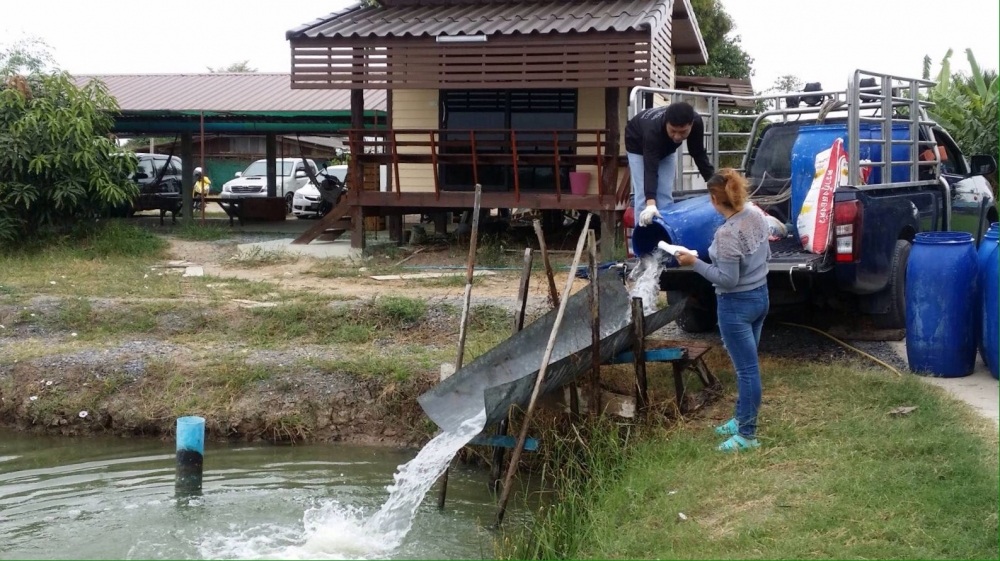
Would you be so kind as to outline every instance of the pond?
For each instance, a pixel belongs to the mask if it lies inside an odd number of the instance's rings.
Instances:
[[[438,486],[433,486],[418,506],[411,527],[398,546],[387,545],[388,540],[368,523],[387,500],[396,468],[414,458],[418,451],[334,444],[282,445],[230,445],[207,442],[201,494],[187,495],[175,492],[176,459],[174,442],[145,439],[43,437],[0,430],[0,558],[33,559],[189,559],[306,558],[310,559],[419,558],[453,559],[494,558],[494,532],[489,529],[496,511],[496,498],[488,491],[488,469],[454,465],[450,471],[446,509],[437,510]],[[522,500],[512,500],[505,525],[523,521],[526,514]]]

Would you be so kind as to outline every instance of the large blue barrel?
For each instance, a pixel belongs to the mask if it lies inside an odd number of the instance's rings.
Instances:
[[[640,257],[656,249],[658,242],[662,241],[696,250],[704,260],[708,260],[708,249],[712,242],[715,232],[726,220],[712,205],[709,195],[701,195],[683,200],[665,209],[660,209],[663,219],[657,219],[648,226],[635,228],[632,233],[633,254]]]
[[[1000,237],[1000,223],[993,222],[989,227],[985,233],[977,250],[978,280],[978,289],[977,302],[980,302],[986,282],[986,275],[988,272],[988,266],[986,262],[990,257],[990,253],[996,249],[997,241]],[[984,319],[983,315],[985,308],[977,303],[976,310],[976,338],[978,350],[984,362],[988,365],[988,363],[984,349],[983,328],[983,323]]]
[[[985,364],[994,378],[1000,379],[1000,317],[1000,258],[1000,242],[997,238],[983,239],[980,249],[987,245],[986,257],[982,262],[983,272],[981,279],[983,284],[981,301],[982,307],[981,350]]]
[[[845,150],[850,150],[846,123],[835,124],[809,125],[800,127],[791,154],[791,211],[790,222],[794,226],[804,201],[814,179],[816,155],[830,148],[837,137],[843,140]],[[865,142],[859,147],[859,159],[877,162],[882,161],[882,144]],[[859,130],[861,139],[878,139],[882,138],[881,125],[870,123],[862,123]],[[892,178],[895,183],[909,181],[909,165],[892,165]],[[892,151],[892,161],[909,161],[909,147],[905,145],[896,145]],[[909,130],[905,124],[893,125],[892,139],[903,140],[909,138]],[[868,179],[868,184],[878,184],[882,182],[882,168],[874,167]]]
[[[916,235],[906,269],[905,303],[906,307],[906,350],[910,371],[942,377],[958,377],[970,375],[975,367],[976,347],[973,325],[975,316],[977,273],[976,252],[971,234],[960,232],[925,232]]]

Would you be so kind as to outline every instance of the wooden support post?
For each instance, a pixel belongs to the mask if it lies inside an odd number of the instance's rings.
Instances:
[[[359,204],[352,206],[350,211],[351,219],[351,248],[364,250],[366,244],[365,235],[363,207]]]
[[[182,218],[186,224],[193,224],[193,171],[194,167],[193,150],[193,138],[190,132],[181,133],[182,187]]]
[[[616,211],[600,211],[601,231],[600,256],[602,261],[608,261],[613,259],[617,233],[622,230],[616,228],[617,220]]]
[[[466,267],[466,282],[462,312],[460,322],[458,349],[455,366],[456,372],[462,368],[467,334],[472,286],[473,282],[479,223],[479,213],[482,187],[477,183],[475,193],[472,229]],[[443,509],[446,499],[449,469],[446,468],[441,479],[441,487],[438,504],[438,509]]]
[[[648,400],[645,353],[645,336],[643,306],[641,298],[635,297],[631,301],[634,340],[633,345],[633,350],[636,379],[636,418],[645,418],[648,407]]]
[[[434,232],[438,235],[446,235],[447,233],[448,213],[444,211],[433,213]],[[478,219],[478,215],[474,220]]]
[[[541,224],[539,220],[535,219],[533,223],[534,230],[538,239],[546,275],[548,281],[550,305],[556,309],[559,305],[559,296],[555,285],[554,274],[549,258],[544,236]],[[589,215],[586,222],[589,224]]]
[[[526,440],[532,414],[543,383],[555,344],[556,338],[563,319],[575,275],[567,275],[567,280],[563,295],[541,362],[520,433],[517,445],[513,450],[511,459],[506,476],[496,518],[496,526],[499,527],[502,523],[510,493],[512,480],[517,468],[518,461]],[[579,264],[590,222],[590,215],[588,215],[578,241],[571,270],[575,270]]]
[[[403,238],[403,216],[400,214],[392,214],[387,217],[387,223],[389,236],[389,240],[398,244],[402,244]]]
[[[676,400],[678,408],[678,411],[682,416],[685,412],[684,401],[685,387],[683,379],[683,373],[687,366],[687,359],[683,359],[672,363]]]
[[[600,311],[599,290],[596,253],[596,240],[593,231],[588,231],[588,254],[589,274],[591,283],[590,290],[590,300],[592,331],[592,364],[590,380],[590,403],[587,411],[592,415],[599,414],[603,409],[601,401],[600,382],[601,359],[600,352]]]

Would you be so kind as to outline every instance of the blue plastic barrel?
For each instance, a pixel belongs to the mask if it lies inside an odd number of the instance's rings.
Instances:
[[[708,249],[712,242],[715,232],[725,221],[724,217],[715,210],[708,195],[701,195],[683,200],[665,209],[660,209],[662,220],[656,219],[647,227],[635,227],[632,233],[633,254],[640,257],[656,249],[658,242],[662,241],[696,250],[704,260],[708,260]]]
[[[795,225],[803,203],[814,179],[816,155],[832,146],[835,138],[843,139],[845,151],[849,149],[846,123],[835,124],[809,125],[800,127],[791,154],[791,210],[790,223]],[[865,142],[859,147],[859,159],[877,162],[882,161],[882,144]],[[862,123],[859,130],[861,139],[880,139],[882,135],[880,124]],[[892,166],[892,178],[895,183],[909,181],[909,166],[905,164]],[[892,161],[909,161],[909,147],[905,145],[896,145],[892,151]],[[905,124],[893,125],[892,138],[898,140],[909,139],[909,130]],[[874,166],[868,179],[868,184],[878,184],[882,182],[882,169]]]
[[[993,222],[989,227],[985,233],[977,250],[978,280],[978,289],[977,302],[979,302],[986,283],[986,275],[988,271],[988,266],[986,262],[990,255],[989,255],[996,247],[997,240],[1000,239],[1000,223]],[[984,349],[983,330],[983,313],[985,308],[977,304],[976,309],[976,334],[977,348],[985,364],[988,364]]]
[[[910,371],[941,377],[958,377],[970,375],[975,370],[976,344],[973,326],[976,305],[977,263],[976,252],[971,234],[962,232],[927,232],[916,234],[906,269],[905,303],[906,307],[906,350]]]
[[[985,364],[994,378],[1000,379],[1000,317],[1000,257],[1000,241],[996,237],[984,239],[980,247],[981,251],[985,245],[987,250],[985,258],[982,262],[982,273],[980,277],[982,281],[981,300],[982,308],[981,345],[980,349]]]

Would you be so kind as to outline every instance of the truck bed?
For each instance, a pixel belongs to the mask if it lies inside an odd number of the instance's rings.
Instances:
[[[828,260],[829,253],[825,254],[813,254],[803,249],[799,240],[791,235],[779,240],[770,242],[771,258],[768,267],[770,272],[781,271],[786,272],[792,269],[799,269],[823,272],[830,269],[832,265]]]

